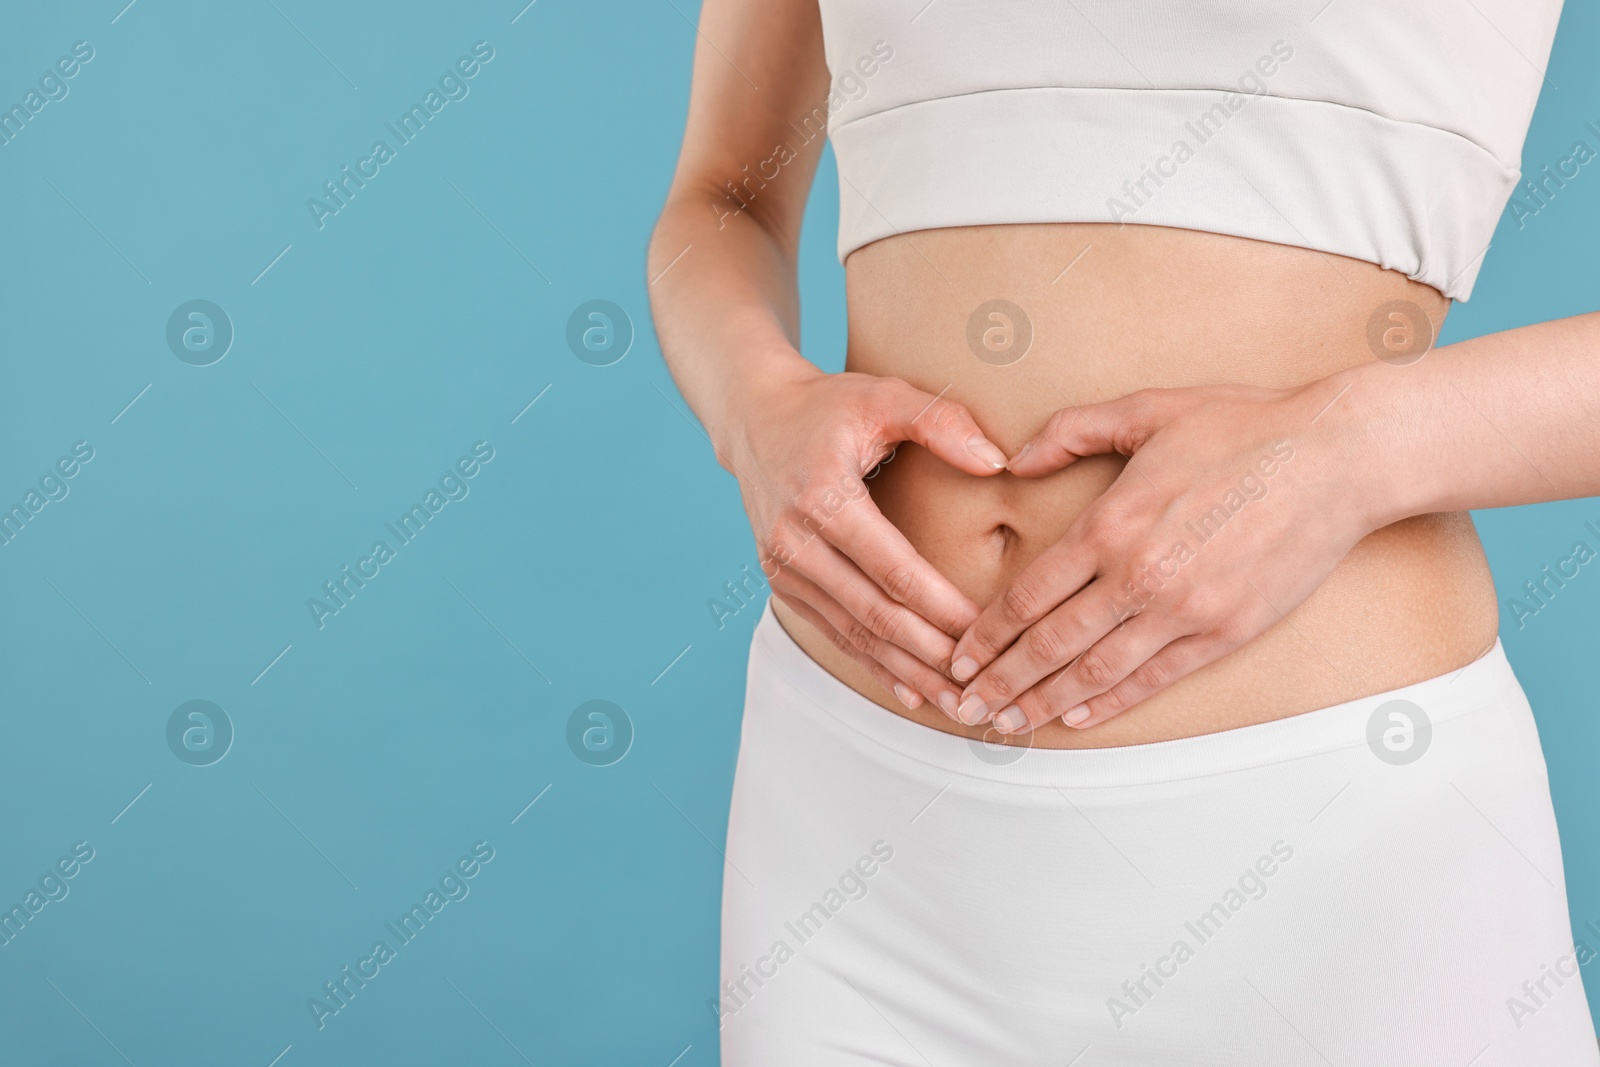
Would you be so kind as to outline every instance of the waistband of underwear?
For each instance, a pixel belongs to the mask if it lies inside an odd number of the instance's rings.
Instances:
[[[1461,669],[1397,689],[1267,722],[1193,737],[1121,747],[1086,749],[1015,749],[934,730],[885,709],[836,679],[794,642],[776,618],[769,601],[753,634],[749,677],[752,697],[767,671],[775,674],[802,698],[795,706],[829,729],[842,730],[904,757],[957,775],[1021,785],[1091,787],[1147,784],[1224,774],[1382,742],[1369,740],[1375,711],[1392,701],[1406,701],[1422,709],[1427,729],[1489,707],[1508,706],[1525,699],[1499,639],[1489,651]],[[1379,737],[1391,722],[1385,714],[1375,730]],[[1414,712],[1398,708],[1419,724]]]

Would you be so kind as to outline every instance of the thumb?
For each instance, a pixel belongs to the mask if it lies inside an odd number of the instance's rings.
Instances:
[[[1131,457],[1171,416],[1170,407],[1161,397],[1168,390],[1142,390],[1114,400],[1057,410],[1039,433],[1029,440],[1008,462],[1009,472],[1020,477],[1036,477],[1050,474],[1086,456],[1115,453]]]
[[[925,448],[948,464],[968,474],[987,476],[1005,469],[1005,453],[985,435],[963,405],[928,393],[896,379],[884,379],[880,406],[877,413],[881,428],[888,438],[886,445],[901,441],[911,441]]]

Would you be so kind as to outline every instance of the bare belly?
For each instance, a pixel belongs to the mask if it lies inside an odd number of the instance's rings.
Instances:
[[[1449,304],[1437,291],[1372,264],[1296,248],[1200,232],[1138,225],[1050,224],[931,230],[884,239],[855,252],[848,260],[849,370],[896,377],[965,405],[992,440],[1009,453],[1034,434],[1057,408],[1115,398],[1145,387],[1240,383],[1285,388],[1377,358],[1368,341],[1368,319],[1387,301],[1406,300],[1427,312],[1437,334]],[[1258,638],[1105,724],[1079,732],[1054,721],[1020,742],[1038,747],[1105,747],[1197,735],[1276,719],[1404,686],[1464,666],[1494,644],[1498,611],[1488,565],[1468,514],[1420,516],[1377,531],[1362,541],[1311,598]],[[957,472],[915,445],[904,445],[868,484],[879,507],[931,564],[981,606],[994,599],[1021,568],[1057,539],[1120,472],[1121,457],[1094,457],[1044,479],[978,478]],[[929,705],[909,712],[868,674],[779,601],[774,605],[781,623],[827,671],[881,706],[938,730],[1003,742],[991,729],[961,727]],[[1025,313],[1033,334],[1025,355],[1011,363],[1001,333],[978,356],[967,338],[972,312],[992,300],[1007,300]]]

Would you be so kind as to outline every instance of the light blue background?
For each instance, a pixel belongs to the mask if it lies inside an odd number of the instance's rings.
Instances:
[[[648,320],[642,250],[672,170],[685,108],[695,9],[673,0],[422,5],[188,2],[5,4],[0,29],[0,106],[12,105],[78,39],[96,56],[1,154],[0,503],[7,508],[80,439],[96,456],[1,554],[0,904],[11,905],[79,839],[97,855],[0,955],[0,1059],[16,1063],[137,1064],[555,1063],[712,1065],[721,856],[753,606],[718,631],[705,603],[755,557],[734,484],[717,466],[663,367]],[[1522,629],[1504,615],[1504,641],[1538,713],[1562,830],[1574,923],[1600,918],[1596,637],[1600,635],[1600,571],[1592,565]],[[1504,218],[1472,301],[1452,313],[1445,342],[1596,307],[1600,161],[1521,228]],[[1600,121],[1600,15],[1570,3],[1524,158],[1529,172],[1561,158]],[[496,858],[320,1032],[305,1004],[480,839]],[[496,458],[321,631],[305,604],[480,439]],[[469,87],[320,231],[305,206],[480,39],[496,51]],[[1600,524],[1592,499],[1478,515],[1504,597]],[[804,249],[808,352],[829,369],[842,360],[842,275],[832,255],[836,197],[831,157],[820,175]],[[594,297],[626,308],[638,334],[626,358],[603,369],[578,361],[564,344],[567,314]],[[180,363],[163,339],[172,309],[196,297],[220,303],[237,329],[231,352],[210,368]],[[185,766],[166,746],[167,716],[196,697],[218,702],[238,731],[231,752],[212,767]],[[622,705],[637,731],[628,756],[609,768],[582,764],[564,742],[569,713],[597,697]]]

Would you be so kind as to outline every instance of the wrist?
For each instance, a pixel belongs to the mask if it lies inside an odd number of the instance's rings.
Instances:
[[[776,397],[824,373],[791,346],[783,345],[754,352],[740,364],[725,386],[721,416],[714,427],[708,428],[719,463],[731,473],[738,474],[733,468],[748,451],[747,446],[751,428],[772,415]]]
[[[1414,452],[1417,405],[1410,388],[1423,373],[1420,368],[1376,362],[1351,367],[1310,384],[1303,390],[1312,422],[1306,434],[1325,442],[1325,451],[1348,492],[1344,502],[1365,534],[1430,510],[1431,488],[1427,481],[1427,467]]]

